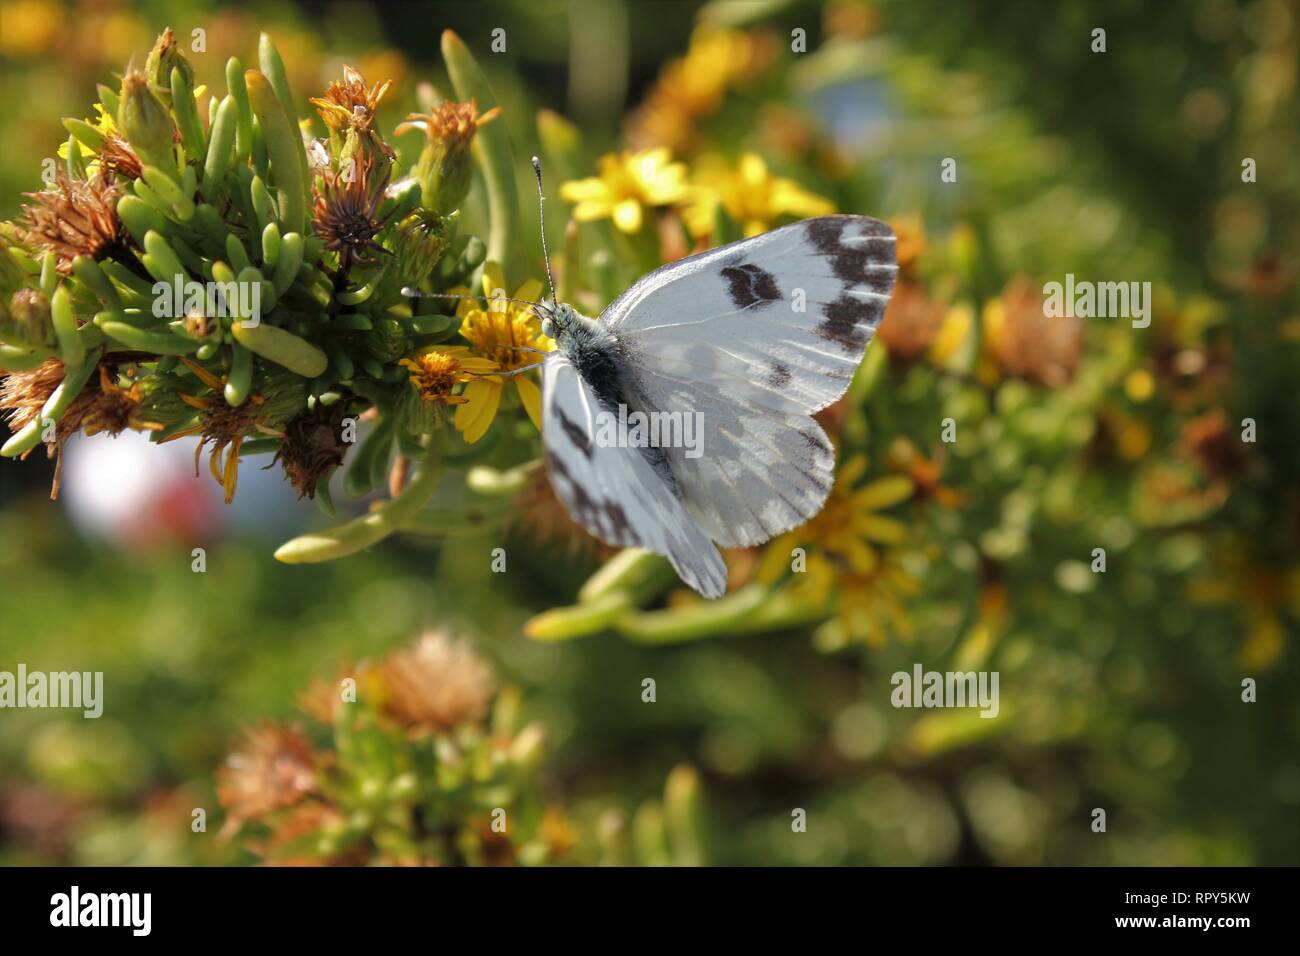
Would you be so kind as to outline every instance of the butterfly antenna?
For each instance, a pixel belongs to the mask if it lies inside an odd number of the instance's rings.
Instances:
[[[536,179],[539,199],[539,223],[544,260],[552,301],[558,303],[547,249],[544,219],[544,195],[540,159],[536,156],[532,156],[532,164]]]
[[[404,286],[400,291],[403,296],[414,298],[439,298],[481,300],[487,302],[504,301],[541,308],[550,311],[546,303],[537,301],[503,296],[488,296],[481,294],[465,294],[438,292],[426,292],[410,286]]]

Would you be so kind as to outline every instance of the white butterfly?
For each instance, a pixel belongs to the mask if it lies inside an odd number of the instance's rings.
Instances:
[[[665,265],[640,279],[593,320],[564,303],[537,303],[543,331],[558,347],[542,361],[544,455],[553,488],[574,519],[608,546],[643,548],[667,557],[685,584],[714,599],[726,591],[727,571],[717,547],[754,546],[807,521],[823,507],[834,479],[834,452],[825,432],[810,416],[843,396],[883,315],[896,276],[895,237],[889,225],[865,216],[837,215],[806,220]],[[598,439],[600,414],[616,415],[619,404],[631,411],[697,414],[704,434],[698,457],[679,447],[630,447]]]

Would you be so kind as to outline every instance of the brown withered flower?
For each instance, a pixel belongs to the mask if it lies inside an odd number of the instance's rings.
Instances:
[[[478,128],[495,119],[501,114],[501,107],[494,107],[481,114],[477,110],[476,101],[472,99],[464,102],[443,101],[433,106],[428,114],[412,113],[394,131],[400,134],[416,128],[424,131],[429,142],[439,141],[449,151],[457,150],[464,151],[468,149]]]
[[[216,772],[216,790],[219,801],[229,814],[222,832],[226,837],[238,830],[246,820],[254,820],[299,803],[316,790],[315,755],[305,731],[298,725],[278,725],[267,721],[245,731],[245,739],[238,749],[229,754],[224,765]]]
[[[1084,333],[1083,320],[1072,315],[1051,318],[1044,315],[1044,296],[1027,277],[1014,277],[998,298],[986,304],[984,315],[985,349],[985,365],[993,374],[1017,377],[1051,388],[1063,387],[1073,380],[1082,357]]]
[[[201,438],[195,450],[195,466],[196,478],[200,469],[199,462],[203,449],[209,444],[213,445],[209,459],[209,469],[214,479],[223,487],[225,503],[232,503],[237,487],[239,456],[243,440],[252,432],[261,430],[273,435],[279,433],[262,427],[259,410],[266,400],[261,395],[252,394],[239,406],[230,406],[223,397],[224,382],[210,372],[186,358],[181,361],[211,390],[211,395],[195,396],[178,392],[180,399],[202,413],[197,424],[173,433],[161,441],[170,441],[197,433]],[[222,463],[222,454],[228,450],[226,458]]]
[[[467,644],[452,640],[442,633],[431,632],[423,635],[413,648],[397,651],[375,665],[385,688],[384,713],[417,734],[451,730],[464,723],[477,723],[483,721],[496,688],[490,667]]]
[[[24,194],[35,201],[25,206],[17,227],[18,239],[29,248],[42,253],[52,251],[56,254],[59,272],[70,274],[73,260],[79,255],[85,255],[100,261],[125,248],[126,233],[115,209],[121,190],[101,176],[88,180],[71,179],[60,172],[53,189]]]
[[[500,107],[494,107],[479,115],[475,99],[460,103],[444,101],[433,106],[428,114],[412,113],[396,129],[397,135],[417,128],[426,134],[426,142],[412,173],[421,185],[422,205],[447,215],[459,206],[469,191],[471,180],[471,144],[479,128],[501,115]]]
[[[544,468],[539,467],[532,470],[514,499],[511,522],[512,529],[540,545],[557,544],[570,556],[586,558],[604,558],[613,554],[614,550],[603,544],[572,519],[557,497]]]
[[[134,381],[126,387],[117,384],[115,370],[106,362],[100,365],[97,387],[87,387],[77,398],[60,424],[68,423],[69,427],[88,435],[104,433],[114,438],[126,429],[142,431],[160,430],[163,426],[142,416],[139,381]]]
[[[317,482],[325,475],[343,463],[348,445],[341,440],[341,424],[344,410],[340,403],[328,408],[318,406],[290,421],[284,430],[284,437],[269,467],[281,462],[286,477],[298,492],[300,499],[305,496],[314,499]]]
[[[1186,422],[1183,428],[1179,449],[1180,456],[1195,462],[1212,481],[1230,481],[1244,472],[1248,462],[1246,447],[1230,425],[1226,414],[1222,408],[1216,408]]]
[[[307,867],[362,866],[367,863],[370,851],[366,843],[362,841],[337,852],[324,855],[304,850],[304,846],[313,846],[310,837],[340,826],[345,818],[339,810],[320,802],[305,802],[288,809],[263,839],[247,841],[245,845],[248,850],[261,858],[266,865],[278,867]]]
[[[141,178],[143,165],[140,158],[125,139],[113,131],[105,134],[105,141],[98,157],[101,170],[107,180],[114,181],[118,178],[133,180]]]
[[[116,366],[107,361],[100,364],[97,376],[92,376],[55,426],[53,439],[46,447],[48,456],[57,460],[51,488],[51,499],[57,499],[60,487],[63,445],[75,434],[95,435],[101,433],[114,437],[129,428],[135,430],[158,430],[162,425],[146,418],[142,412],[138,382],[125,387],[118,384]],[[64,378],[64,366],[53,356],[34,369],[10,374],[0,381],[0,408],[8,409],[8,424],[15,433],[39,415],[46,401]]]
[[[360,133],[369,133],[381,100],[391,85],[390,80],[368,88],[361,74],[354,68],[345,65],[343,82],[335,81],[330,83],[324,96],[310,100],[329,129],[339,134],[353,128]]]
[[[375,238],[387,223],[388,215],[378,219],[378,211],[392,172],[388,163],[382,163],[382,169],[377,172],[375,163],[364,153],[358,153],[355,162],[338,171],[323,173],[321,186],[313,188],[314,201],[311,215],[317,233],[325,242],[325,249],[339,253],[341,272],[346,272],[354,264],[372,264],[376,261],[375,254],[388,254]]]
[[[369,675],[365,668],[359,668],[351,663],[345,663],[332,679],[314,677],[299,695],[296,701],[299,710],[317,722],[331,726],[335,723],[339,707],[343,706],[342,683],[344,679],[352,679],[358,684],[364,684]]]
[[[0,379],[0,409],[5,410],[7,423],[11,431],[17,433],[38,417],[46,402],[63,380],[65,375],[63,363],[56,357],[50,357],[34,368],[28,370],[9,373]]]
[[[918,284],[904,281],[897,284],[887,306],[884,319],[877,333],[892,359],[901,364],[911,363],[925,356],[942,326],[946,312],[946,305],[943,301],[930,298]]]

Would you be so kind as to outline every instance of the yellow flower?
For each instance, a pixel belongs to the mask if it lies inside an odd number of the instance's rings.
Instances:
[[[114,116],[100,103],[95,103],[94,107],[97,115],[94,119],[87,117],[84,121],[100,133],[106,136],[117,136],[118,132]],[[77,149],[78,157],[84,160],[93,160],[87,168],[88,173],[93,171],[95,152],[80,141],[73,139],[72,144]],[[67,160],[69,150],[69,139],[61,141],[56,151],[58,158]]]
[[[855,640],[860,640],[874,647],[883,647],[887,635],[891,633],[909,641],[915,632],[904,600],[919,593],[922,585],[918,578],[903,567],[901,554],[892,552],[885,555],[871,572],[863,573],[839,571],[825,561],[810,562],[808,587],[817,587],[819,583],[812,578],[820,567],[824,576],[831,577],[839,592],[838,614],[831,626],[821,629],[817,636],[817,645],[823,651],[833,651]]]
[[[7,57],[20,58],[41,56],[55,50],[67,35],[64,11],[59,4],[50,0],[18,0],[0,5],[0,52]]]
[[[902,475],[891,475],[876,479],[857,489],[853,487],[866,471],[868,462],[864,455],[856,455],[842,465],[824,508],[806,524],[777,538],[769,545],[760,577],[771,580],[774,576],[771,572],[789,561],[790,551],[801,543],[811,543],[845,567],[863,573],[873,572],[879,560],[874,545],[896,545],[905,541],[907,529],[903,522],[877,512],[903,502],[913,495],[915,487],[911,479]]]
[[[924,255],[928,246],[923,222],[919,215],[911,214],[890,218],[889,223],[894,230],[896,237],[896,259],[901,275],[910,276],[916,269],[918,260]]]
[[[598,162],[599,176],[562,183],[559,194],[564,201],[575,204],[574,219],[586,222],[611,217],[618,229],[625,233],[635,233],[641,229],[645,207],[660,207],[680,202],[688,195],[685,164],[671,161],[670,151],[666,147],[638,152],[624,152],[602,156]]]
[[[1232,605],[1244,619],[1246,637],[1237,650],[1239,663],[1248,668],[1267,669],[1275,663],[1285,646],[1287,635],[1295,632],[1294,622],[1300,621],[1300,563],[1280,565],[1260,560],[1252,543],[1241,536],[1233,536],[1212,548],[1212,565],[1209,571],[1188,584],[1188,596],[1195,605]]]
[[[833,203],[804,189],[792,180],[773,176],[760,156],[754,153],[744,153],[734,171],[717,157],[705,157],[697,166],[694,182],[695,188],[691,203],[684,211],[684,218],[691,233],[697,237],[708,236],[713,230],[716,207],[720,204],[732,219],[742,226],[745,236],[750,237],[766,231],[775,221],[784,216],[800,218],[827,215],[836,211]]]
[[[456,386],[473,382],[480,376],[498,371],[496,364],[488,360],[474,356],[466,346],[446,346],[432,348],[409,358],[403,359],[398,363],[410,370],[410,381],[421,398],[427,401],[449,404],[464,405],[471,399],[464,395],[453,394]]]
[[[974,312],[972,306],[962,303],[949,309],[929,349],[929,360],[936,366],[942,368],[947,367],[969,338],[974,324]]]
[[[644,102],[629,118],[629,140],[636,146],[666,146],[680,150],[688,147],[696,138],[701,119],[717,111],[729,89],[741,86],[761,75],[774,60],[779,52],[771,37],[760,31],[744,32],[719,28],[705,24],[693,31],[687,55],[667,63]]]
[[[541,333],[540,322],[530,305],[505,300],[504,275],[499,264],[489,261],[483,268],[483,287],[489,303],[486,309],[466,299],[458,309],[461,320],[460,333],[481,357],[489,361],[496,371],[506,372],[537,363],[537,355],[521,349],[552,350],[555,344]],[[466,385],[464,397],[467,401],[456,410],[455,424],[467,443],[473,444],[483,437],[496,415],[507,383],[513,382],[524,407],[536,427],[541,430],[541,395],[537,383],[518,374],[509,378],[491,377],[475,378]],[[508,298],[533,301],[539,300],[543,288],[540,281],[530,278]]]
[[[775,539],[765,551],[758,575],[760,581],[774,582],[784,574],[796,547],[811,546],[803,572],[797,575],[791,594],[795,599],[815,606],[837,601],[838,630],[846,640],[855,636],[877,645],[889,629],[908,637],[912,628],[902,599],[920,591],[920,580],[903,568],[901,546],[907,537],[907,527],[901,520],[877,513],[909,499],[916,489],[910,477],[892,474],[854,488],[867,469],[867,457],[858,454],[843,464],[824,509],[806,524]]]

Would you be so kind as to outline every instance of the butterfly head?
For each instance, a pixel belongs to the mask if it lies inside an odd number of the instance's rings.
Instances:
[[[565,337],[579,324],[579,315],[573,307],[565,303],[546,303],[545,308],[540,311],[542,333],[549,338],[558,339]]]

